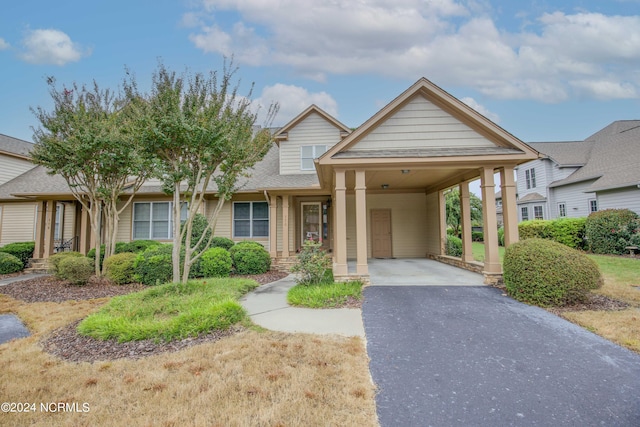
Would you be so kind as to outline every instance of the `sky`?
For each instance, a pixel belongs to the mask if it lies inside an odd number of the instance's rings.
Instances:
[[[318,105],[346,125],[356,128],[420,78],[427,78],[525,142],[582,140],[615,120],[640,119],[640,0],[462,0],[137,0],[121,1],[23,0],[4,3],[0,13],[0,133],[29,141],[38,123],[30,108],[53,108],[46,78],[54,77],[59,86],[97,82],[100,87],[117,90],[127,68],[133,72],[141,88],[148,88],[159,61],[174,71],[207,72],[222,69],[225,59],[233,56],[242,83],[240,93],[247,96],[253,82],[252,99],[265,110],[274,101],[281,107],[273,125],[282,126],[311,104]]]

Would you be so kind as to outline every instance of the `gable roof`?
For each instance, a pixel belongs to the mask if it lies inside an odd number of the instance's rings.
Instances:
[[[556,187],[591,180],[595,180],[586,191],[591,192],[640,185],[640,128],[640,120],[625,120],[614,122],[580,143],[574,143],[573,147],[578,147],[579,153],[575,153],[576,159],[586,154],[586,160],[582,166],[567,178],[551,183],[549,187]],[[537,149],[546,154],[545,149],[546,143],[533,144]],[[549,151],[553,152],[555,145],[549,145]]]
[[[560,167],[580,167],[586,164],[595,141],[567,141],[565,142],[541,142],[529,143],[530,146],[555,162]]]
[[[30,152],[34,145],[34,144],[29,142],[12,137],[0,133],[0,153],[24,159],[30,159]]]
[[[312,104],[294,118],[275,133],[274,137],[278,146],[281,141],[287,139],[289,131],[294,128],[311,114],[315,113],[319,115],[328,122],[340,130],[342,136],[345,136],[351,133],[351,129],[339,121],[316,105]]]
[[[361,126],[321,156],[318,162],[321,166],[331,164],[333,159],[359,157],[363,158],[380,157],[423,157],[476,156],[500,154],[514,157],[524,161],[538,158],[538,152],[487,118],[445,91],[425,78],[421,78],[409,88],[368,120]],[[347,151],[418,96],[423,97],[441,109],[493,143],[493,147],[455,147],[447,148],[439,147],[430,149],[410,150],[406,152],[395,150],[395,155],[387,150],[368,150],[359,154],[349,153]]]

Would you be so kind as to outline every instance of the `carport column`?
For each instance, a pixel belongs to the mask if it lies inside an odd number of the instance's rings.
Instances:
[[[44,234],[44,243],[43,258],[49,258],[54,252],[54,238],[55,228],[56,206],[56,202],[53,200],[48,200],[46,203],[45,221]]]
[[[89,213],[85,207],[81,205],[80,221],[79,240],[79,252],[86,255],[90,249],[90,244],[92,232],[90,222]]]
[[[283,195],[282,198],[282,257],[285,258],[290,256],[289,246],[289,195]]]
[[[507,247],[511,244],[517,242],[519,239],[519,234],[517,222],[516,187],[514,179],[514,171],[513,167],[503,167],[500,171],[503,206],[504,236],[504,246]]]
[[[271,195],[269,199],[269,208],[270,212],[269,219],[269,250],[271,258],[277,258],[277,196]]]
[[[45,220],[46,206],[46,202],[39,201],[37,205],[36,231],[35,242],[35,246],[34,251],[33,258],[38,259],[43,258],[44,248],[44,236],[46,223]]]
[[[336,214],[335,235],[334,239],[335,243],[335,249],[334,266],[333,271],[335,276],[348,276],[347,255],[347,244],[346,240],[347,236],[346,225],[346,183],[344,170],[335,170],[335,206]]]
[[[461,212],[462,232],[462,258],[463,262],[473,262],[474,260],[472,252],[472,236],[470,206],[469,183],[466,181],[459,185],[460,191]]]
[[[447,224],[446,219],[446,210],[445,191],[439,191],[438,194],[439,227],[440,249],[439,255],[446,255]]]
[[[367,237],[366,233],[367,225],[367,221],[365,171],[363,170],[356,170],[355,173],[356,222],[357,250],[357,268],[356,273],[359,275],[368,275],[367,254]]]
[[[485,258],[484,265],[485,283],[500,275],[502,271],[499,259],[497,231],[497,219],[495,201],[495,194],[494,171],[492,167],[486,167],[482,168],[481,181],[483,213],[484,226],[483,230],[485,249]]]

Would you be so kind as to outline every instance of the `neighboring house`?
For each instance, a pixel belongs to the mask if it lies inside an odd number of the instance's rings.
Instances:
[[[34,240],[34,229],[36,213],[36,203],[32,201],[24,201],[26,199],[0,200],[0,246],[13,242]],[[0,186],[35,167],[30,159],[30,151],[33,146],[32,143],[8,136],[0,134]]]
[[[517,213],[513,170],[518,164],[538,158],[538,152],[426,79],[421,79],[354,131],[316,106],[312,105],[275,133],[275,143],[220,214],[215,231],[216,235],[229,237],[236,241],[248,239],[259,241],[269,250],[276,264],[289,262],[306,238],[320,241],[332,254],[334,276],[339,280],[355,277],[368,278],[368,258],[396,258],[427,257],[445,259],[446,222],[444,218],[444,190],[460,185],[463,209],[468,213],[469,182],[480,177],[482,181],[484,230],[496,230],[494,172],[501,172],[506,243],[517,241]],[[64,205],[59,222],[62,236],[78,238],[74,249],[86,252],[92,245],[86,212],[78,206],[61,177],[48,175],[42,167],[36,167],[0,187],[0,200],[37,200],[39,208],[36,223],[36,257],[48,257],[54,250],[55,206]],[[170,199],[163,193],[159,181],[149,181],[142,188],[132,204],[121,214],[117,240],[152,239],[167,241],[171,238]],[[483,269],[488,282],[497,279],[501,273],[496,232],[485,234],[485,260]],[[468,266],[472,265],[470,216],[463,216],[463,258],[456,263]],[[208,189],[204,214],[217,204],[215,186]]]
[[[583,141],[567,142],[542,142],[528,144],[544,156],[540,159],[522,164],[517,169],[519,220],[550,219],[565,217],[584,217],[595,211],[613,208],[627,208],[640,214],[640,119],[639,120],[616,121]]]
[[[497,191],[495,195],[496,209],[497,220],[497,224],[499,228],[503,226],[504,224],[503,210],[502,203],[502,191]],[[516,192],[516,200],[518,199],[518,195]],[[517,189],[517,185],[516,183],[516,187]]]

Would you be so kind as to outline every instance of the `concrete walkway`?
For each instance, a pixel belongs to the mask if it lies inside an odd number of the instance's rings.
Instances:
[[[396,286],[483,286],[483,275],[429,259],[418,258],[416,259],[369,259],[368,262],[371,285]]]
[[[7,278],[3,279],[0,279],[0,286],[8,285],[17,282],[31,279],[39,277],[47,276],[49,274],[31,273],[29,274],[25,274]]]
[[[288,290],[295,285],[294,277],[290,275],[281,280],[261,286],[241,299],[241,303],[248,312],[253,322],[267,329],[294,333],[335,334],[345,336],[357,336],[364,337],[364,328],[360,309],[317,309],[299,308],[288,305],[286,298]]]

